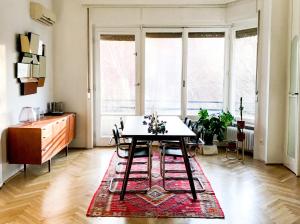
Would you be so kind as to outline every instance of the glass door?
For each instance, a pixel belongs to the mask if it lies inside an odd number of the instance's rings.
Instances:
[[[137,56],[137,33],[128,32],[112,33],[108,33],[102,32],[98,37],[98,46],[95,52],[98,52],[99,60],[99,66],[97,70],[96,82],[98,86],[96,89],[96,110],[95,121],[96,128],[95,144],[99,146],[108,144],[109,139],[112,134],[112,129],[115,123],[119,125],[120,119],[122,117],[130,116],[138,114],[138,93],[139,83],[137,73],[138,69]]]
[[[181,94],[182,72],[182,30],[172,29],[154,30],[148,30],[144,31],[145,43],[145,58],[144,63],[145,73],[144,84],[145,88],[144,93],[145,94],[144,109],[145,114],[150,114],[156,111],[160,115],[181,115]]]

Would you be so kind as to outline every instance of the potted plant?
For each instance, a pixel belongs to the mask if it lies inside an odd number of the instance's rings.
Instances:
[[[229,111],[226,112],[222,111],[221,113],[217,114],[213,114],[209,115],[208,111],[200,108],[199,112],[198,113],[199,118],[197,122],[197,125],[205,144],[203,148],[203,154],[214,154],[218,153],[217,146],[213,144],[214,136],[216,135],[218,141],[222,142],[225,138],[225,134],[228,126],[232,124],[234,118]]]

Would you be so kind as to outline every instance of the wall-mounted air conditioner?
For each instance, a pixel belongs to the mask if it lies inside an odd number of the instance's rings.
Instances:
[[[49,26],[54,24],[56,20],[56,18],[55,14],[51,11],[47,9],[42,5],[38,3],[34,2],[30,2],[30,12],[31,18],[39,22],[44,24],[49,25]]]

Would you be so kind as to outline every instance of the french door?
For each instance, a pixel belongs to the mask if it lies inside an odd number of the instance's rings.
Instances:
[[[139,47],[140,43],[139,38],[139,29],[125,29],[127,30],[118,29],[117,32],[107,29],[96,32],[95,57],[95,61],[99,61],[95,65],[96,74],[95,79],[96,86],[95,117],[94,121],[95,129],[95,140],[94,144],[97,146],[108,145],[114,124],[119,124],[120,118],[140,114],[140,83],[139,72],[140,68],[139,57]]]
[[[127,116],[150,114],[156,111],[159,115],[186,116],[196,116],[200,107],[209,109],[211,111],[220,111],[225,108],[224,100],[226,95],[224,77],[226,68],[225,64],[225,51],[226,47],[225,30],[177,28],[148,28],[140,29],[103,29],[95,31],[95,85],[94,146],[108,145],[114,124],[119,124],[120,117],[125,120]]]
[[[291,50],[291,54],[290,81],[289,87],[288,106],[288,131],[287,146],[285,152],[285,159],[284,164],[297,175],[300,175],[299,162],[299,140],[298,142],[299,136],[299,40],[298,36],[295,36],[292,41]]]

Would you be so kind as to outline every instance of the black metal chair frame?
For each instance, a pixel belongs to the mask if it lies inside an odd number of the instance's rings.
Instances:
[[[167,189],[166,186],[166,180],[188,180],[188,178],[186,177],[168,177],[167,178],[166,173],[184,173],[187,171],[183,170],[166,170],[166,163],[165,158],[166,156],[170,156],[174,157],[174,155],[170,154],[166,155],[166,145],[164,145],[162,150],[161,152],[160,159],[161,167],[160,165],[162,180],[163,178],[163,187],[166,191],[174,193],[191,193],[191,190],[179,189]],[[200,193],[205,191],[205,187],[204,186],[199,178],[200,177],[193,177],[193,180],[198,182],[201,188],[196,190],[197,193]],[[178,157],[183,157],[178,154],[175,155]],[[176,150],[178,150],[178,148],[173,149]],[[177,163],[181,163],[183,162],[179,162]]]
[[[148,180],[148,185],[149,185],[147,189],[137,190],[127,190],[127,193],[146,193],[151,187],[151,172],[152,166],[151,149],[151,145],[138,145],[135,151],[136,152],[139,150],[148,150],[148,154],[147,156],[141,155],[143,156],[135,156],[135,158],[142,158],[147,157],[147,162],[133,162],[134,165],[142,165],[147,164],[147,171],[131,171],[131,174],[147,174],[147,176],[145,177],[137,177],[129,178],[129,181],[131,181]],[[125,155],[121,155],[120,151],[122,150],[125,152],[129,150],[129,147],[131,147],[131,143],[120,143],[119,132],[118,133],[118,128],[115,124],[115,129],[111,130],[113,131],[113,138],[115,139],[117,156],[121,159],[123,159],[127,160],[129,155],[125,153]],[[112,193],[121,193],[121,190],[115,190],[113,189],[114,185],[114,183],[121,181],[125,180],[124,179],[123,177],[113,177],[110,181],[109,187],[109,191]],[[124,174],[124,172],[119,171],[118,168],[121,165],[126,165],[126,162],[117,161],[115,169],[117,175],[118,174]]]

